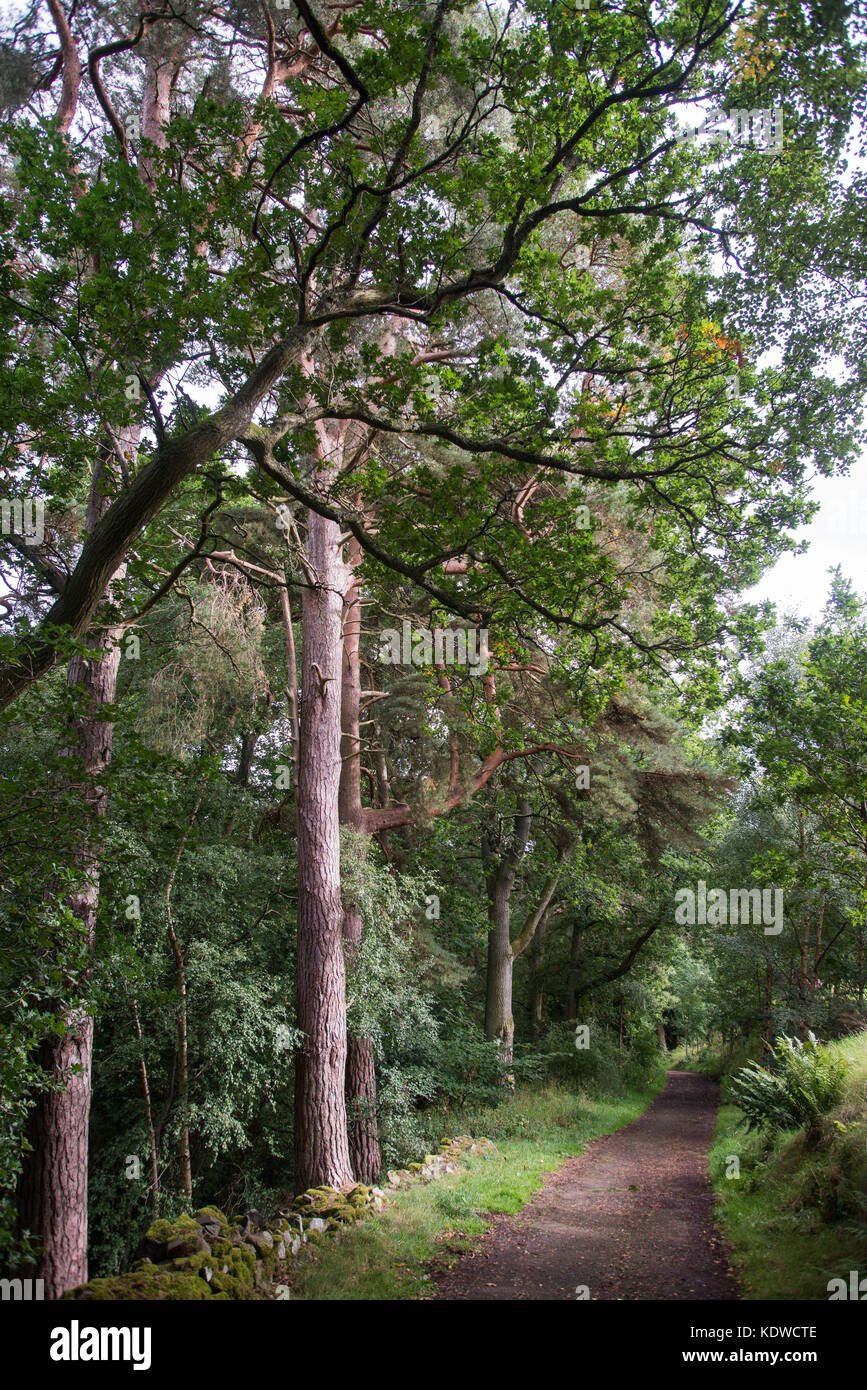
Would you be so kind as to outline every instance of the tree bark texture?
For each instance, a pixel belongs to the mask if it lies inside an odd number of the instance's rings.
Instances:
[[[297,960],[297,1023],[304,1036],[296,1062],[295,1126],[295,1189],[319,1185],[342,1187],[352,1182],[344,1091],[346,1063],[346,1013],[338,801],[340,779],[342,618],[340,532],[337,523],[311,512],[308,519],[307,560],[311,572],[302,597],[302,699],[299,753],[297,820],[299,892]]]

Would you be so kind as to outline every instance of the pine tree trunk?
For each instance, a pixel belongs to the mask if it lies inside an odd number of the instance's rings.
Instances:
[[[382,1170],[382,1157],[379,1142],[376,1108],[377,1104],[377,1087],[373,1049],[369,1037],[350,1035],[348,1041],[345,1085],[349,1124],[350,1155],[354,1174],[358,1181],[370,1185],[376,1183]],[[349,941],[350,935],[346,918],[343,930]],[[362,920],[357,916],[359,940]]]
[[[302,700],[298,779],[298,864],[297,1023],[304,1036],[296,1061],[295,1129],[295,1189],[319,1185],[342,1187],[352,1182],[344,1092],[347,1047],[338,807],[341,728],[341,563],[338,525],[311,512],[308,519],[307,560],[314,576],[304,587],[302,605]]]

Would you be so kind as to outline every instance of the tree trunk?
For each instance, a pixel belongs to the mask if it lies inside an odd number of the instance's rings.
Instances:
[[[511,844],[499,863],[495,863],[487,837],[483,841],[483,861],[488,868],[487,882],[490,929],[488,937],[485,1022],[485,1038],[500,1041],[502,1061],[510,1064],[513,1055],[514,1029],[512,1002],[513,955],[510,928],[510,899],[517,871],[527,845],[531,820],[529,803],[522,798],[516,811]]]
[[[136,1034],[140,1052],[140,1067],[145,1108],[145,1115],[149,1139],[152,1210],[155,1219],[159,1217],[159,1180],[158,1153],[155,1128],[154,1129],[151,1095],[142,1032],[138,1013],[137,1002],[134,998],[131,1002]]]
[[[189,1120],[189,1040],[185,953],[175,931],[171,905],[172,890],[189,831],[196,819],[203,797],[199,795],[178,845],[167,881],[164,898],[169,938],[175,970],[178,996],[177,1041],[178,1103],[181,1121],[179,1141],[179,1162],[182,1187],[188,1203],[192,1204],[192,1175]]]
[[[573,921],[570,945],[569,967],[567,979],[566,998],[566,1020],[571,1023],[577,1020],[580,974],[580,957],[581,937],[584,929],[576,917]]]
[[[306,558],[311,571],[302,598],[302,699],[297,798],[298,865],[297,1021],[304,1038],[296,1060],[295,1129],[295,1189],[319,1185],[342,1187],[352,1182],[344,1092],[347,1047],[346,1027],[345,972],[342,937],[343,913],[341,898],[338,799],[340,776],[341,706],[341,583],[340,532],[336,523],[309,512]],[[327,470],[319,469],[316,482],[320,486],[328,480]]]
[[[544,949],[548,918],[546,913],[540,921],[531,945],[529,959],[531,975],[531,983],[529,1005],[529,1020],[531,1036],[534,1042],[538,1042],[542,1032],[544,999],[543,972],[545,953]]]
[[[772,973],[771,963],[767,962],[765,970],[763,1012],[764,1016],[763,1038],[769,1047],[772,1040]]]
[[[512,1061],[514,1038],[514,1022],[512,1014],[512,995],[513,961],[510,942],[508,905],[500,891],[492,902],[490,916],[492,925],[488,937],[485,1024],[485,1036],[490,1040],[500,1040],[502,1061],[507,1064]]]
[[[67,1289],[87,1281],[88,1183],[88,1144],[94,1021],[86,1009],[73,1009],[62,1016],[66,1031],[60,1039],[47,1039],[38,1050],[47,1088],[38,1095],[29,1122],[30,1152],[26,1155],[18,1190],[18,1231],[28,1231],[40,1249],[34,1276],[44,1280],[46,1297],[55,1300]],[[68,900],[73,916],[78,920],[88,952],[92,952],[99,895],[101,852],[97,825],[105,813],[106,795],[98,780],[110,761],[114,725],[99,717],[99,710],[114,703],[123,630],[111,627],[89,634],[86,648],[100,652],[96,659],[75,656],[68,666],[68,685],[83,687],[91,711],[74,720],[75,744],[68,752],[80,759],[84,779],[80,789],[91,824],[74,859],[81,886]],[[90,533],[109,506],[102,489],[104,454],[95,466],[85,525]],[[113,582],[123,579],[125,564],[116,572]]]
[[[378,1138],[377,1107],[377,1087],[373,1049],[369,1037],[349,1035],[345,1081],[349,1126],[350,1156],[355,1177],[360,1182],[370,1185],[376,1183],[382,1170],[382,1156]],[[359,916],[358,920],[360,936],[361,920]]]

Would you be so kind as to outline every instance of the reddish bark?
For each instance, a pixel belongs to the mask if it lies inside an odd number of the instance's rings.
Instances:
[[[297,957],[297,1023],[304,1036],[296,1061],[295,1127],[295,1183],[298,1190],[317,1185],[344,1186],[352,1182],[344,1092],[347,1047],[338,807],[340,774],[341,702],[340,662],[341,658],[340,533],[336,523],[311,512],[308,519],[307,560],[312,572],[302,598],[302,697],[297,806],[299,901]]]

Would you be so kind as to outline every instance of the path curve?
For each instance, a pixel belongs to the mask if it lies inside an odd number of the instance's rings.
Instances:
[[[713,1134],[718,1103],[718,1085],[698,1073],[669,1072],[667,1086],[642,1116],[617,1133],[591,1142],[580,1156],[570,1159],[546,1180],[543,1190],[515,1216],[498,1217],[476,1251],[466,1255],[438,1280],[438,1298],[450,1300],[575,1300],[579,1286],[586,1286],[590,1300],[737,1300],[741,1295],[713,1221],[711,1192],[706,1174],[706,1158]]]

